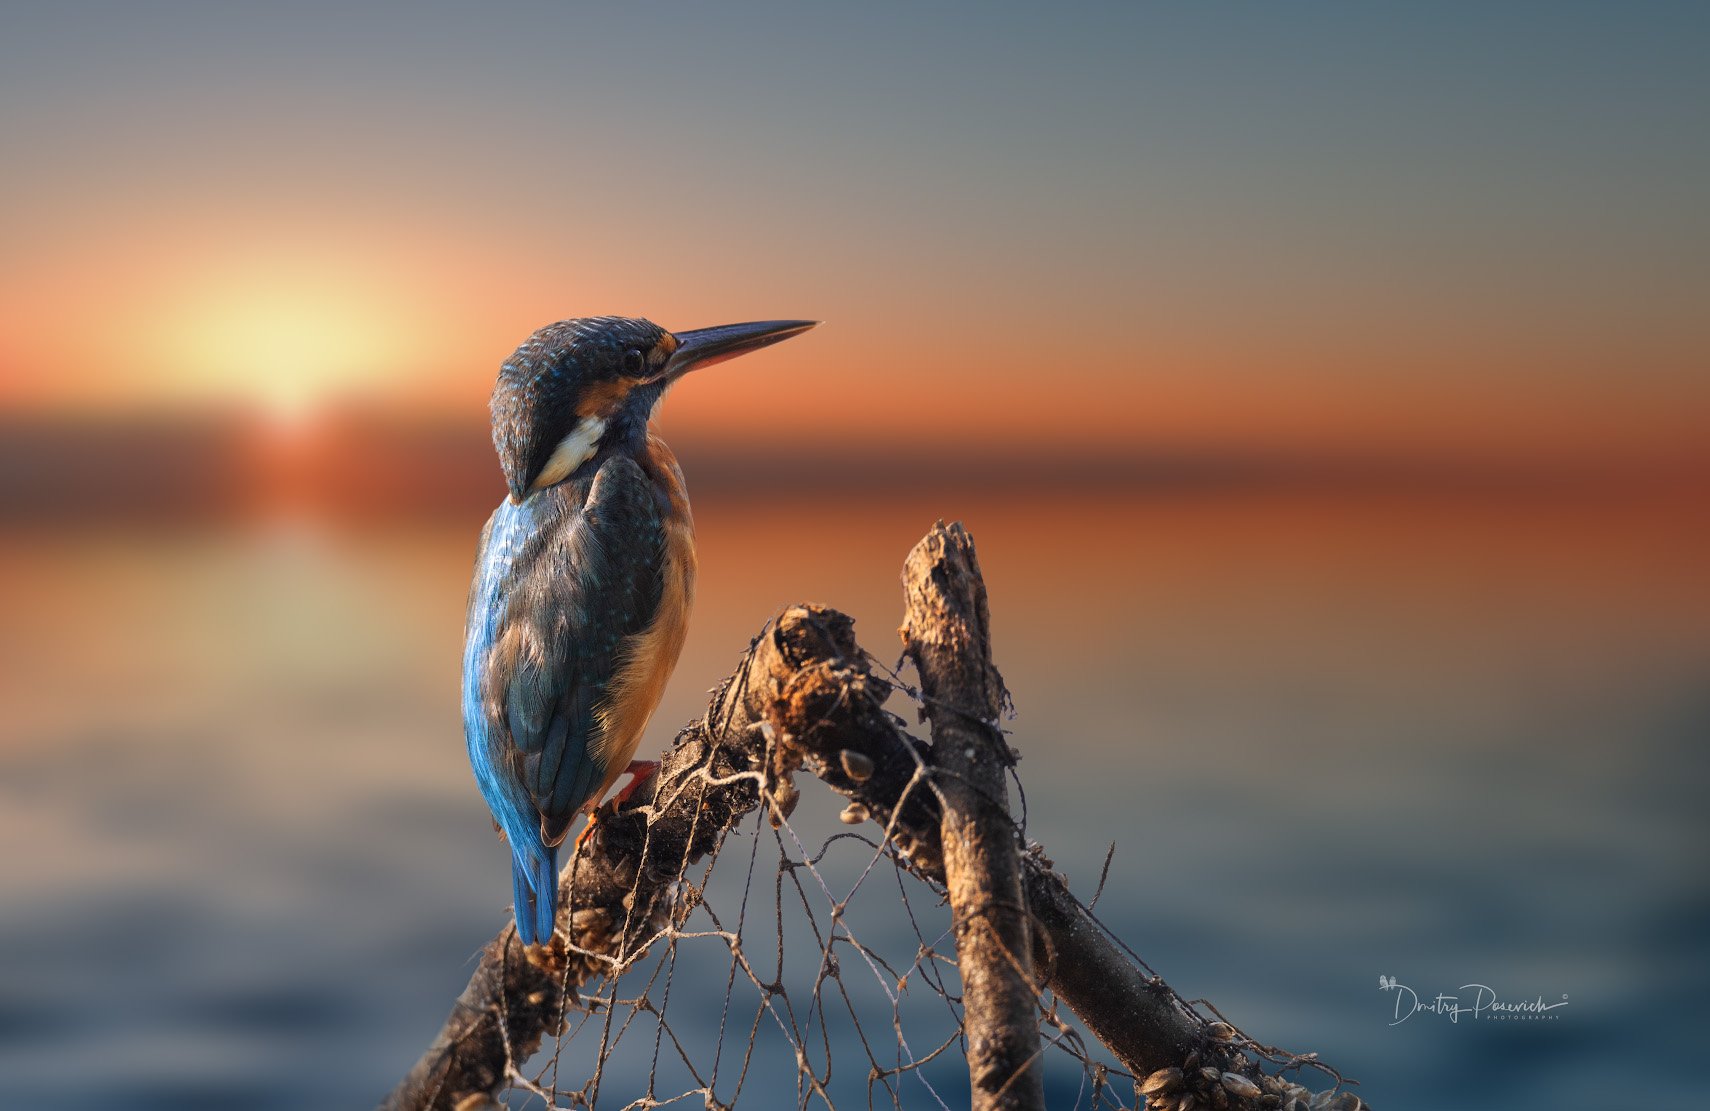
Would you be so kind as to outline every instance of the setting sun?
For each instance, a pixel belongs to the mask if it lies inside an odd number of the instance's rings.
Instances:
[[[466,359],[468,324],[437,308],[439,290],[401,259],[328,233],[288,243],[276,238],[232,241],[215,230],[161,229],[129,242],[110,241],[0,284],[18,309],[0,345],[0,361],[14,365],[0,386],[0,401],[89,412],[162,412],[217,409],[249,410],[286,424],[300,423],[328,406],[355,399],[431,398],[444,390],[449,368]]]
[[[284,424],[300,423],[330,399],[384,389],[406,375],[422,354],[415,344],[416,328],[386,283],[331,260],[277,258],[238,266],[216,266],[164,293],[145,334],[151,362],[160,368],[160,388],[188,400],[230,402],[257,407]]]

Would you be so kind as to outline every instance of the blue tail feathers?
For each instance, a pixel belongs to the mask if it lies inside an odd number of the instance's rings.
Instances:
[[[552,938],[555,929],[557,882],[557,846],[542,846],[538,852],[530,852],[526,861],[521,854],[513,854],[513,890],[515,917],[519,939],[527,945],[544,944]]]

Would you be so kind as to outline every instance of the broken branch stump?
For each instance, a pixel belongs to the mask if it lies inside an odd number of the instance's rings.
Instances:
[[[1002,681],[992,662],[987,597],[971,537],[961,525],[938,523],[907,556],[903,578],[907,609],[901,632],[905,654],[913,660],[921,680],[924,717],[930,722],[937,769],[935,787],[942,806],[940,837],[963,988],[964,1026],[974,1111],[1024,1111],[1043,1107],[1043,1079],[1029,921],[1022,890],[1017,840],[1007,804],[1006,770],[1011,764],[1008,746],[996,724],[1006,697]]]

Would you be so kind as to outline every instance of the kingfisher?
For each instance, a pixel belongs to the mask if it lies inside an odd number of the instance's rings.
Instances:
[[[491,401],[493,441],[508,491],[482,531],[468,603],[461,702],[468,753],[480,791],[511,850],[515,922],[520,941],[531,946],[549,942],[556,928],[557,852],[577,814],[591,811],[622,774],[634,776],[627,795],[658,767],[633,757],[683,648],[695,586],[696,556],[691,512],[679,464],[649,423],[662,394],[687,372],[791,338],[818,322],[777,319],[672,333],[645,319],[594,317],[559,321],[535,332],[501,365]]]

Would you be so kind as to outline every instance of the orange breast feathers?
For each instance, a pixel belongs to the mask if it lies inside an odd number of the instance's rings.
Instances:
[[[603,705],[596,711],[601,733],[590,747],[590,756],[606,769],[605,781],[591,799],[596,806],[633,759],[648,722],[659,705],[686,638],[695,585],[696,561],[692,518],[678,462],[663,441],[650,434],[642,466],[668,500],[662,568],[662,588],[659,609],[650,627],[629,639],[624,648],[624,660]]]

